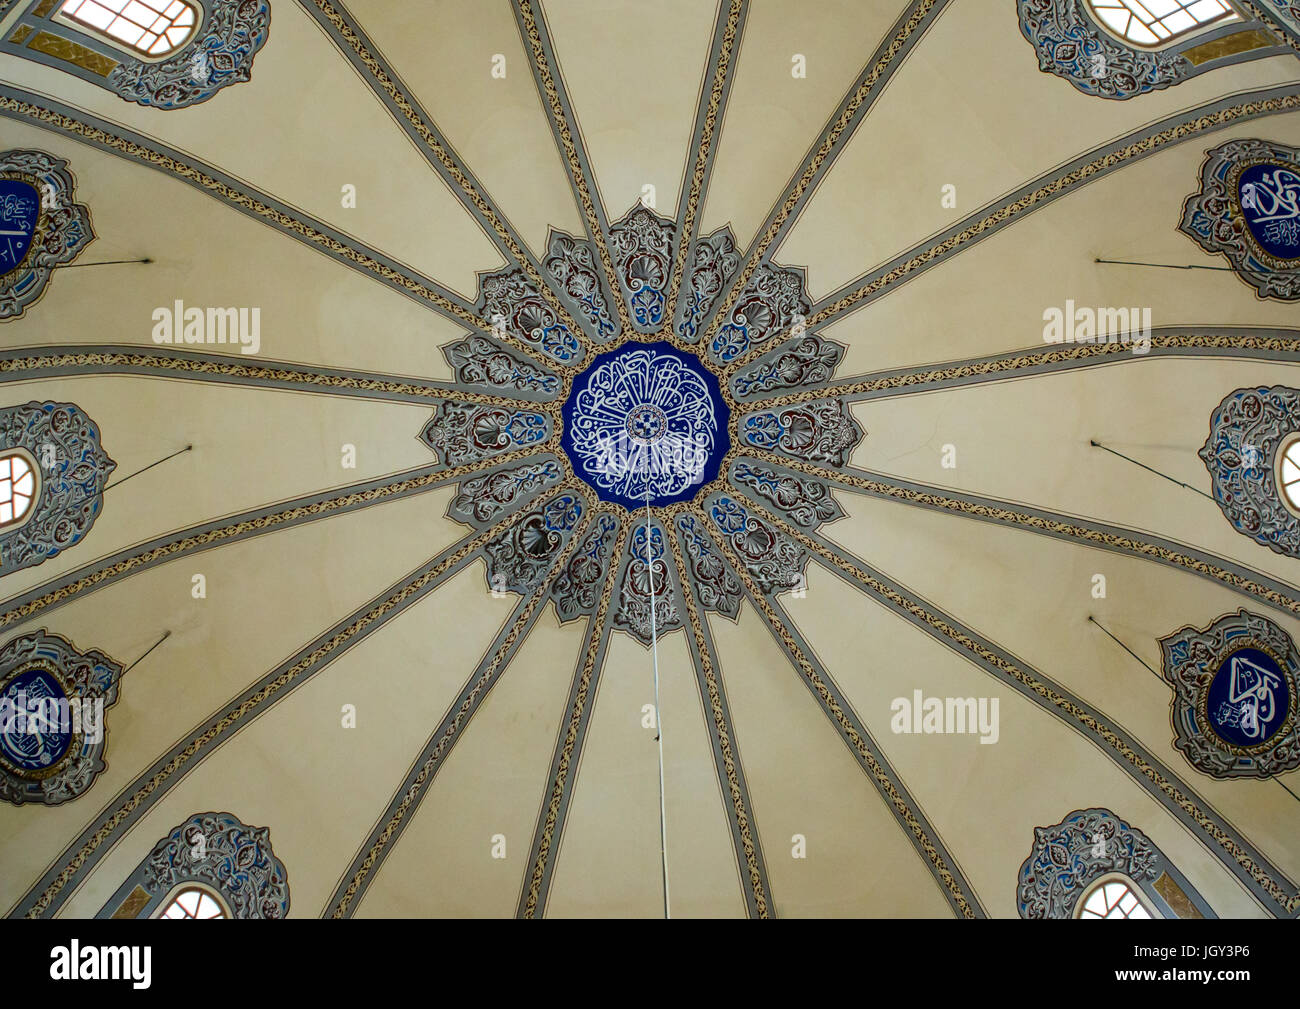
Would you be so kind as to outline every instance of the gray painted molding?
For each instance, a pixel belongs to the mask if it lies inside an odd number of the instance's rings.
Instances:
[[[1136,363],[1161,358],[1223,358],[1300,364],[1300,330],[1228,326],[1168,326],[1151,329],[1152,346],[1146,354],[1136,354],[1126,347],[1094,353],[1100,345],[1078,344],[1051,344],[971,358],[878,371],[855,376],[835,377],[787,391],[736,396],[740,402],[760,404],[773,398],[783,403],[831,396],[851,402],[900,397],[1094,367]],[[759,360],[786,350],[782,343]],[[1222,338],[1224,346],[1214,346],[1212,341]]]
[[[1209,803],[1202,798],[1119,724],[1022,660],[899,583],[813,532],[794,532],[784,521],[777,519],[776,526],[795,538],[804,538],[837,557],[852,573],[832,564],[819,554],[812,555],[824,568],[855,588],[864,592],[961,657],[973,663],[1093,743],[1122,770],[1176,818],[1232,873],[1262,906],[1278,917],[1289,917],[1300,898],[1300,889],[1267,859]],[[925,612],[973,643],[978,651],[967,648],[917,615],[916,609]],[[1248,872],[1242,861],[1252,862],[1270,877],[1282,898],[1278,900]],[[1174,795],[1160,788],[1151,777],[1163,778],[1171,789],[1197,808],[1197,815],[1189,814]],[[1007,670],[1017,669],[1060,699],[1059,705]],[[745,500],[764,516],[772,514],[748,496]],[[1243,859],[1233,858],[1226,848],[1228,844],[1243,853]],[[1080,713],[1076,718],[1061,709],[1067,705]],[[1139,765],[1153,769],[1154,775],[1145,774]],[[1133,754],[1133,760],[1125,759],[1121,750]],[[876,590],[872,581],[883,587],[884,592]],[[1217,831],[1224,843],[1211,836]]]
[[[756,901],[753,888],[746,880],[745,842],[734,804],[727,799],[732,787],[728,777],[719,724],[709,716],[711,704],[705,667],[706,658],[713,671],[719,706],[732,754],[733,772],[744,809],[748,811],[748,825],[758,879],[766,899],[768,917],[777,917],[777,904],[763,856],[757,813],[752,800],[746,778],[738,731],[727,700],[724,679],[725,673],[712,637],[708,615],[696,598],[695,607],[703,643],[703,654],[696,644],[688,647],[696,677],[704,718],[709,735],[719,787],[728,819],[742,890],[750,918],[759,917],[760,910]],[[675,563],[669,569],[674,591],[686,609],[680,570]],[[680,544],[683,536],[679,530],[669,528],[668,533]],[[686,630],[688,643],[692,632],[688,619]]]
[[[809,325],[822,326],[885,295],[944,260],[972,246],[1083,185],[1094,182],[1127,165],[1178,144],[1205,137],[1218,130],[1273,114],[1296,111],[1300,105],[1300,84],[1292,84],[1236,94],[1178,113],[1086,152],[1068,164],[1049,171],[1006,196],[984,206],[950,228],[923,241],[875,269],[860,276],[818,300],[812,307]],[[1035,193],[1090,163],[1131,147],[1126,157],[1103,166],[1075,182],[1050,189],[1033,198]],[[1241,104],[1288,98],[1294,100],[1284,108],[1247,112],[1230,119],[1215,119],[1223,110]],[[1166,131],[1178,132],[1182,128],[1201,119],[1208,120],[1203,129],[1176,136],[1160,145],[1150,143],[1153,137]],[[837,302],[854,296],[860,289],[875,285],[874,289],[841,309],[834,308]],[[908,263],[932,250],[943,249],[936,255],[909,268]],[[962,233],[982,223],[980,230],[961,238]],[[886,282],[885,278],[899,270],[905,271],[898,277]]]
[[[498,681],[544,611],[544,605],[536,605],[518,630],[519,621],[529,603],[529,597],[521,597],[487,648],[483,657],[412,764],[339,880],[321,917],[349,918],[354,916],[367,891],[418,809],[459,738],[463,736],[492,686]],[[484,687],[476,690],[476,684],[504,648],[504,657]],[[393,831],[386,833],[386,826],[398,813],[400,807],[403,811]],[[547,587],[544,583],[534,594],[544,594]]]
[[[251,355],[224,355],[145,344],[73,344],[0,349],[0,384],[93,374],[143,376],[388,401],[431,407],[445,399],[466,397],[465,387],[452,382],[273,360]],[[492,395],[497,400],[522,404],[553,401],[554,396],[516,389],[509,395]],[[204,370],[206,364],[220,370]]]
[[[1300,618],[1300,589],[1232,561],[1173,540],[1140,531],[1004,500],[970,494],[846,466],[841,471],[827,468],[790,466],[790,460],[764,452],[749,452],[749,456],[774,469],[797,474],[813,474],[834,484],[836,489],[956,515],[975,520],[991,522],[1149,560],[1206,578],[1295,618]],[[1197,562],[1219,567],[1230,575],[1255,583],[1279,598],[1271,598],[1223,581],[1210,574],[1178,564],[1158,555],[1157,550],[1183,554]],[[1055,525],[1072,526],[1098,535],[1095,539],[1068,534],[1064,529],[1008,521],[990,513],[1002,510],[1013,511]],[[898,497],[870,490],[849,482],[854,479],[876,483],[885,488],[895,488],[907,495]],[[1151,553],[1134,551],[1114,542],[1107,542],[1107,538],[1127,539],[1151,548]],[[955,507],[946,507],[944,502],[951,502]]]
[[[436,463],[396,474],[259,507],[230,517],[213,520],[160,536],[68,572],[0,603],[0,627],[10,628],[45,615],[73,598],[113,583],[122,578],[176,558],[281,529],[356,510],[457,482],[464,476],[441,473]],[[396,487],[410,481],[410,489],[398,489],[389,494],[346,503],[330,510],[313,511],[313,507],[332,500]],[[270,527],[263,527],[260,522],[270,516],[299,512]],[[206,541],[207,535],[215,531],[245,525],[226,537]],[[141,558],[138,562],[120,573],[113,573],[113,569],[133,558]],[[54,597],[33,609],[28,609],[48,596]],[[82,582],[86,583],[72,592],[66,591]]]
[[[9,917],[53,917],[117,842],[198,763],[242,729],[359,642],[383,628],[390,620],[418,602],[483,555],[482,543],[490,534],[475,532],[447,548],[338,621],[227,704],[221,706],[117,794],[10,910]],[[61,879],[59,889],[42,900],[42,894]],[[340,641],[333,640],[349,630],[351,635]],[[466,550],[478,541],[479,547]]]
[[[565,153],[565,142],[551,112],[541,74],[542,70],[535,59],[529,59],[539,101],[556,145],[561,165],[570,183],[584,226],[584,230],[595,251],[612,249],[609,217],[586,152],[580,129],[567,92],[559,62],[554,51],[544,13],[539,4],[531,11],[536,25],[539,44],[549,66],[558,101],[563,111],[581,178],[581,185],[589,196],[599,230],[594,234],[582,206],[577,183],[572,177]],[[596,271],[605,305],[619,307],[615,320],[620,329],[607,338],[612,340],[633,334],[621,332],[627,318],[626,303],[622,291],[611,287],[605,270]],[[522,7],[516,2],[511,5],[519,31],[522,48],[527,55],[532,51]],[[641,205],[634,200],[632,207]]]
[[[559,292],[545,270],[501,209],[440,130],[433,119],[341,0],[298,0],[300,6],[312,18],[385,107],[416,148],[497,248],[508,264],[515,263],[522,257],[538,278],[549,287],[558,304]],[[390,93],[383,88],[370,68],[322,8],[322,4],[334,11],[347,30],[370,56],[379,72],[390,81],[410,110],[410,114],[424,127],[455,164],[460,180],[432,151],[425,137]],[[466,183],[477,193],[482,202],[474,201],[462,186]],[[584,331],[581,319],[571,319],[574,333]]]
[[[748,279],[749,268],[773,264],[772,256],[793,227],[801,212],[833,166],[839,154],[848,144],[856,130],[914,47],[944,11],[949,0],[913,0],[886,32],[882,41],[810,145],[805,155],[760,226],[741,260],[741,267],[699,320],[698,331],[707,336],[719,320],[719,308],[743,288],[741,277]],[[821,147],[844,118],[846,124],[835,145],[819,166],[795,201],[789,213],[783,215],[783,207],[810,168]],[[922,19],[901,45],[894,48],[894,38],[918,15]],[[873,78],[877,64],[890,55],[891,47],[894,52],[880,74]],[[769,231],[772,235],[757,258],[755,253]],[[867,87],[869,81],[870,87],[864,100],[858,101],[858,92]]]
[[[190,185],[243,214],[416,301],[461,324],[476,325],[489,333],[491,328],[478,319],[474,304],[463,296],[357,240],[190,155],[122,126],[52,99],[6,84],[0,84],[0,116],[40,127],[164,174]],[[44,117],[26,115],[19,109],[24,106],[47,111],[81,124],[88,132],[84,134],[61,128]],[[372,268],[347,256],[343,250],[350,250],[375,264]],[[267,208],[273,216],[259,213],[243,201],[249,201]],[[206,176],[231,197],[205,184],[196,175]],[[120,138],[135,149],[112,143],[107,138]],[[183,173],[168,167],[169,162],[188,169]],[[323,241],[312,240],[308,233],[318,234]],[[287,218],[294,227],[279,218]]]
[[[854,709],[822,664],[815,651],[801,635],[773,593],[764,595],[764,602],[773,609],[796,643],[803,656],[824,684],[834,704],[857,734],[903,802],[949,867],[955,882],[977,918],[987,916],[978,897],[935,828],[914,798]],[[952,894],[939,876],[933,863],[876,776],[867,765],[850,737],[836,720],[835,713],[800,670],[798,660],[765,616],[749,585],[749,579],[740,575],[734,560],[734,549],[728,544],[733,559],[724,561],[740,579],[744,594],[772,635],[777,646],[787,657],[799,677],[874,786],[946,899],[959,918],[963,916]],[[701,502],[701,512],[705,510],[724,493],[718,493]],[[717,544],[716,527],[710,527],[708,537]],[[742,497],[748,505],[751,500],[733,491],[726,494]]]

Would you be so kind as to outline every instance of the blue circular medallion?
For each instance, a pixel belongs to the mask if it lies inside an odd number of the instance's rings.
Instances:
[[[1257,648],[1246,646],[1233,651],[1222,663],[1209,685],[1205,700],[1205,714],[1214,733],[1231,745],[1249,747],[1262,745],[1285,724],[1290,708],[1289,684],[1285,673],[1271,655]]]
[[[28,253],[40,214],[40,194],[34,186],[20,179],[0,178],[0,276],[9,273],[22,265]]]
[[[0,695],[0,752],[10,764],[22,770],[40,771],[50,767],[60,760],[68,750],[72,737],[68,716],[67,695],[57,679],[43,669],[28,668],[10,680]]]
[[[1264,163],[1247,166],[1238,176],[1238,196],[1243,216],[1252,236],[1266,253],[1280,259],[1294,259],[1300,257],[1300,166],[1284,164]]]
[[[563,408],[563,445],[576,474],[590,484],[602,500],[619,503],[630,509],[664,505],[692,498],[700,486],[716,478],[730,444],[728,429],[730,414],[715,376],[696,357],[665,342],[631,343],[598,357],[574,379],[570,395]]]

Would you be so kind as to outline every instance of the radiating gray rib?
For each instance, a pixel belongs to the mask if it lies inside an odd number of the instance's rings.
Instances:
[[[389,401],[429,407],[449,398],[480,397],[528,404],[551,401],[555,397],[527,390],[511,390],[498,396],[485,390],[470,392],[453,382],[278,361],[258,356],[218,354],[144,344],[66,344],[0,349],[0,384],[92,374],[144,376]],[[220,370],[203,370],[205,363]]]
[[[530,597],[521,597],[428,741],[413,763],[337,885],[321,917],[348,918],[354,916],[366,893],[417,811],[442,766],[490,691],[513,659],[546,607],[535,602],[531,611],[523,615],[530,602]],[[546,595],[550,581],[544,581],[531,595]],[[488,670],[495,662],[497,669]]]
[[[761,616],[778,647],[789,660],[802,681],[873,785],[953,910],[960,917],[966,917],[954,896],[939,874],[938,868],[923,848],[917,836],[904,820],[880,781],[854,745],[851,738],[837,720],[834,707],[840,712],[867,749],[935,849],[939,857],[948,867],[956,886],[970,907],[969,917],[980,918],[987,916],[973,888],[965,877],[958,862],[947,849],[940,836],[859,716],[821,663],[814,650],[801,636],[779,602],[771,594],[764,598],[794,639],[803,656],[823,683],[831,699],[831,705],[824,700],[799,667],[799,661],[766,616]],[[756,608],[762,610],[749,587],[747,577],[740,575],[736,562],[728,562],[744,587],[745,595]],[[728,543],[734,557],[736,547]]]
[[[819,477],[855,493],[1011,527],[1153,561],[1201,576],[1296,618],[1300,618],[1300,588],[1233,561],[1177,541],[1136,530],[1008,501],[952,490],[846,466],[839,470],[801,464],[765,452],[753,451],[747,455],[777,470]],[[1218,577],[1201,565],[1222,570],[1226,577]]]
[[[46,97],[6,84],[0,84],[0,115],[46,129],[131,162],[160,171],[195,188],[243,214],[407,296],[462,325],[471,325],[488,332],[491,328],[477,317],[476,307],[459,294],[354,238],[198,159],[126,127]],[[88,128],[86,135],[63,129],[44,117],[23,114],[21,105],[68,118]],[[188,173],[173,170],[165,162],[172,162],[211,178],[220,188],[210,188]],[[326,245],[331,241],[376,264],[371,268]],[[275,216],[262,215],[235,196],[269,207]],[[121,138],[136,149],[129,149],[111,143],[96,133]],[[528,348],[519,348],[520,353],[529,353]]]
[[[864,593],[1056,718],[1100,748],[1125,773],[1190,830],[1266,909],[1278,916],[1288,916],[1300,900],[1300,890],[1259,852],[1233,825],[1116,722],[1028,664],[899,583],[815,533],[794,529],[742,491],[738,491],[755,510],[796,541],[804,539],[837,557],[850,571],[830,562],[817,551],[809,554],[827,570]],[[1246,868],[1251,863],[1262,868],[1282,894],[1277,900]],[[1229,844],[1243,853],[1238,859],[1227,850]],[[1183,801],[1197,808],[1195,813],[1186,812]],[[1056,694],[1060,702],[1055,702],[1044,693]],[[953,633],[947,633],[936,624],[946,625]],[[1164,778],[1165,788],[1152,778]],[[974,644],[966,646],[959,638]],[[1134,754],[1126,760],[1124,752]]]
[[[1220,129],[1245,123],[1271,114],[1295,111],[1300,105],[1293,100],[1300,96],[1300,84],[1291,84],[1228,96],[1172,115],[1091,150],[1063,166],[1052,169],[1012,193],[986,205],[948,229],[921,242],[876,269],[858,277],[814,303],[809,316],[810,324],[825,325],[891,292],[938,263],[943,262],[1076,189],[1136,161],[1186,141],[1203,138]],[[1133,148],[1133,153],[1124,159],[1102,165],[1074,182],[1053,186],[1058,179],[1125,148]],[[1283,106],[1216,119],[1226,108],[1266,101],[1292,99]],[[872,285],[882,285],[840,309],[832,310],[835,304]],[[1199,120],[1210,120],[1204,128],[1180,134],[1180,129]],[[1160,145],[1152,142],[1155,135],[1172,130],[1173,137]],[[909,261],[939,249],[932,257],[909,267]],[[885,278],[899,270],[903,271],[897,278],[882,284]],[[978,229],[959,240],[960,234],[979,225]],[[1021,201],[1028,201],[1023,207],[1015,208]]]
[[[721,665],[705,613],[692,592],[693,604],[688,608],[695,612],[703,642],[702,647],[696,640],[691,628],[687,625],[688,647],[692,659],[724,808],[727,816],[746,906],[750,917],[776,917],[776,904],[762,851],[756,813],[745,776],[737,731],[727,700]],[[758,884],[765,902],[761,908],[754,888],[749,878],[743,832],[735,804],[730,797],[731,783],[728,778],[722,736],[725,731],[732,754],[733,773],[747,819]],[[706,664],[712,667],[722,720],[720,727],[712,716]],[[685,605],[678,566],[674,564],[669,566],[674,591]],[[676,544],[681,544],[681,533],[665,527],[665,536],[673,536]],[[680,550],[674,550],[674,557],[687,564]]]
[[[475,533],[454,544],[344,617],[231,701],[214,712],[115,796],[11,909],[9,917],[53,917],[92,870],[136,822],[208,755],[248,724],[355,645],[383,627],[393,618],[449,580],[482,554],[482,546],[456,559],[456,555],[477,539],[486,539],[486,533]],[[43,894],[67,869],[63,885],[38,909]],[[451,562],[445,571],[415,588],[411,588],[440,566]],[[227,728],[206,739],[201,739],[210,729],[233,717]],[[99,834],[98,839],[73,869],[72,860]],[[370,618],[341,641],[334,640],[365,618]],[[276,682],[305,662],[303,669],[278,686]]]

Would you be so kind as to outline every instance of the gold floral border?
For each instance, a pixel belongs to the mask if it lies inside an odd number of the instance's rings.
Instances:
[[[449,146],[437,130],[436,123],[426,123],[409,98],[398,86],[371,51],[369,39],[359,35],[330,0],[310,0],[334,28],[335,38],[351,50],[369,73],[373,85],[387,95],[414,131],[452,178],[463,194],[464,201],[473,206],[507,250],[515,265],[525,273],[534,287],[574,335],[585,342],[590,349],[593,345],[582,327],[578,325],[551,287],[534,266],[530,256],[516,239],[513,230],[485,195],[476,188],[467,171],[453,156]]]
[[[1300,907],[1300,892],[1275,878],[1229,835],[1218,826],[1182,782],[1168,778],[1132,748],[1109,725],[1037,677],[1032,669],[1024,668],[973,639],[967,630],[928,610],[919,600],[892,588],[748,498],[746,504],[828,567],[842,572],[860,586],[943,637],[953,651],[970,657],[979,664],[1023,685],[1027,693],[1039,697],[1092,740],[1103,743],[1131,769],[1134,777],[1147,779],[1174,806],[1183,811],[1225,858],[1237,864],[1275,903],[1289,914]]]
[[[619,316],[622,334],[631,334],[633,328],[601,224],[595,200],[577,152],[575,137],[576,127],[571,127],[566,109],[567,99],[562,100],[541,39],[537,15],[530,0],[516,0],[516,10],[521,22],[542,92],[541,96],[551,118],[555,133],[568,168],[574,191],[578,197],[588,232],[594,245]]]
[[[501,645],[487,662],[479,664],[478,676],[451,723],[443,733],[413,779],[405,779],[400,790],[401,800],[390,814],[339,898],[329,910],[328,916],[335,919],[348,917],[350,908],[370,875],[377,871],[386,856],[388,847],[403,829],[403,822],[422,797],[423,790],[436,775],[443,759],[457,740],[462,736],[491,683],[517,641],[532,625],[535,614],[540,615],[539,607],[547,598],[551,583],[577,547],[594,517],[589,501],[577,481],[570,479],[556,486],[552,493],[571,493],[580,496],[588,507],[570,537],[568,548],[558,552],[545,576],[527,598]],[[528,514],[527,509],[520,509],[505,523],[489,528],[484,535],[493,538],[512,527]]]
[[[503,531],[512,528],[528,513],[522,509],[500,524],[464,538],[456,549],[437,564],[426,564],[418,574],[407,580],[366,612],[335,631],[328,640],[268,682],[261,685],[253,695],[212,723],[205,721],[180,752],[175,754],[139,788],[123,801],[114,800],[112,813],[101,814],[103,821],[93,835],[76,851],[27,912],[26,918],[42,917],[53,901],[101,846],[105,845],[141,804],[179,772],[207,746],[238,726],[265,705],[273,704],[279,693],[306,673],[326,664],[353,643],[361,632],[377,621],[384,621],[416,593],[443,580]]]
[[[574,761],[579,733],[588,716],[587,703],[593,681],[597,676],[596,662],[602,643],[611,630],[607,616],[628,532],[628,523],[620,521],[599,601],[590,621],[587,644],[583,656],[581,669],[577,676],[577,691],[563,726],[556,773],[547,790],[548,800],[542,820],[539,824],[531,869],[518,917],[533,919],[544,905],[541,892],[559,818],[559,809],[565,795],[570,769]]]
[[[719,58],[713,66],[712,80],[701,130],[694,144],[695,158],[689,189],[677,241],[678,245],[671,270],[664,315],[669,327],[669,335],[675,344],[687,347],[691,345],[677,338],[674,322],[681,284],[695,234],[704,181],[712,156],[713,142],[724,89],[733,63],[733,53],[741,15],[744,10],[744,0],[731,0],[719,49]]]

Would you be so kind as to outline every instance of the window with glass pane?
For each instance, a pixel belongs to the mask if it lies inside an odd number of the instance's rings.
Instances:
[[[1088,0],[1088,4],[1097,18],[1120,37],[1137,46],[1156,47],[1209,26],[1240,19],[1226,0]]]
[[[189,0],[64,0],[59,12],[79,25],[145,56],[156,58],[172,53],[190,41],[200,20],[198,11]]]
[[[159,916],[164,919],[218,919],[228,917],[223,908],[208,892],[200,888],[185,888],[177,893]]]
[[[1110,880],[1098,884],[1084,897],[1083,904],[1079,917],[1085,919],[1151,919],[1152,916],[1138,898],[1131,886],[1121,880]]]
[[[0,529],[21,523],[30,509],[36,493],[36,480],[34,471],[27,458],[20,454],[12,453],[0,457]]]

